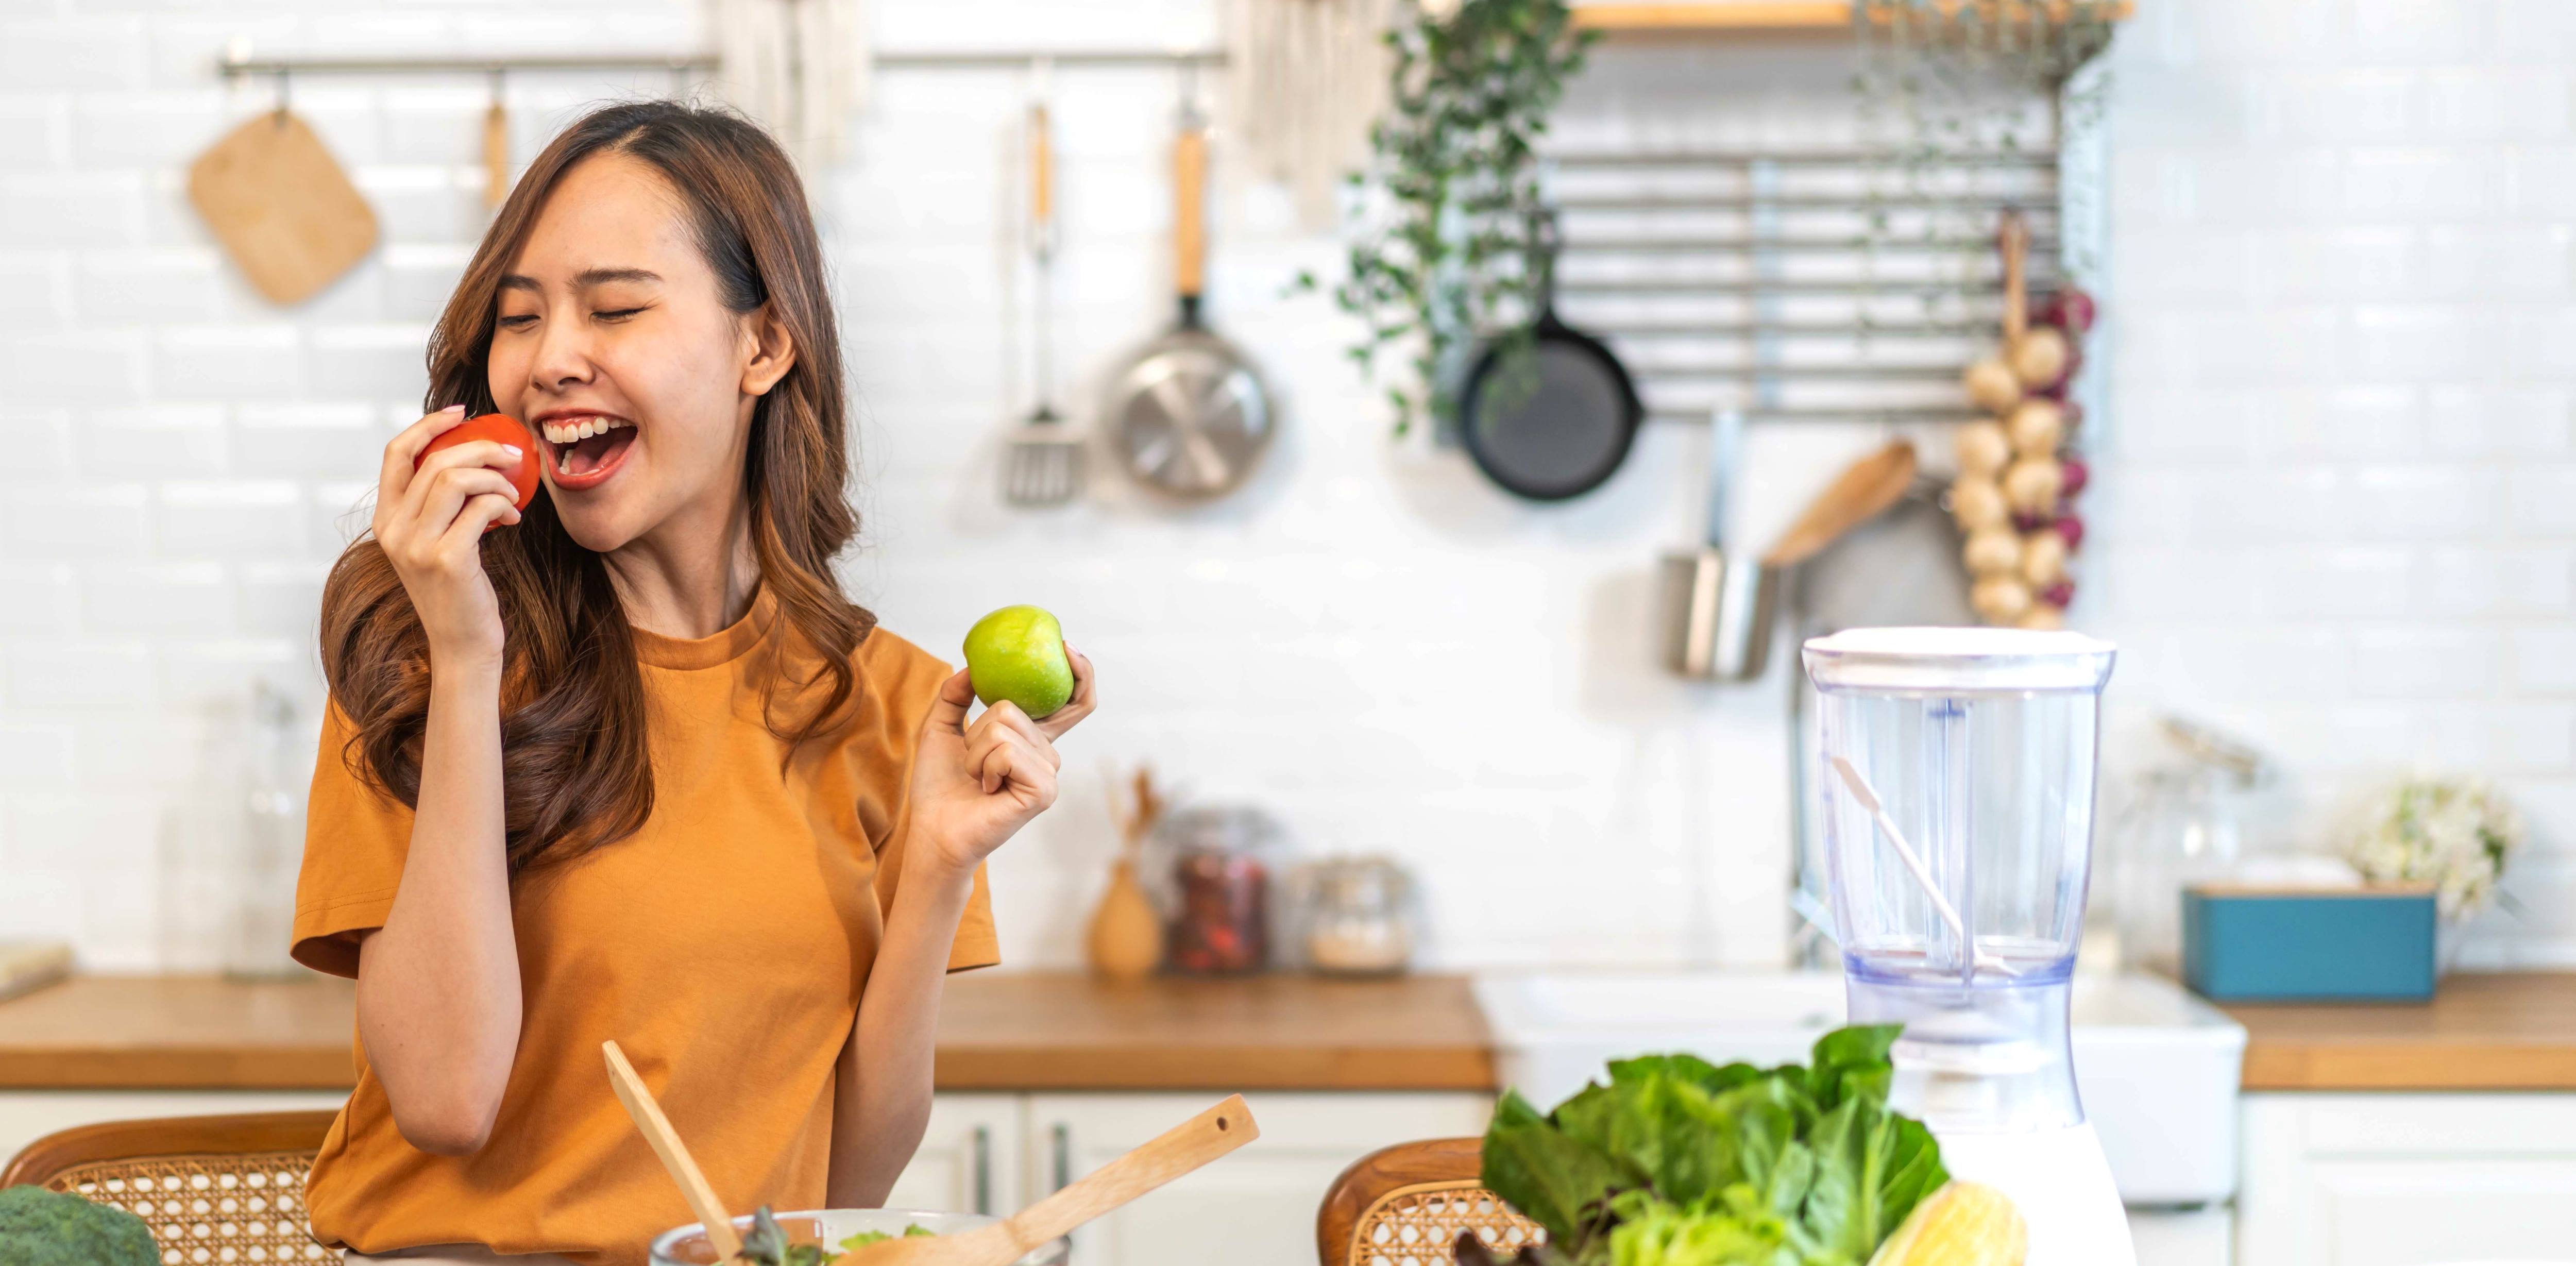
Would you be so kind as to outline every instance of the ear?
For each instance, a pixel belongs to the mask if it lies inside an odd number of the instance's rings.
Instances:
[[[745,395],[763,396],[778,384],[795,365],[796,350],[788,329],[768,304],[744,319],[743,330],[748,358],[743,370],[740,389]]]

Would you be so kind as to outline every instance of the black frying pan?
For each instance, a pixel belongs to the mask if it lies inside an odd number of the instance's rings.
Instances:
[[[1507,372],[1504,347],[1488,344],[1473,365],[1460,396],[1459,427],[1463,444],[1479,469],[1498,486],[1527,500],[1560,501],[1590,492],[1608,480],[1626,458],[1644,411],[1629,374],[1604,343],[1560,321],[1553,307],[1553,275],[1558,246],[1552,217],[1542,217],[1536,226],[1540,312],[1527,350],[1536,375],[1517,369]]]

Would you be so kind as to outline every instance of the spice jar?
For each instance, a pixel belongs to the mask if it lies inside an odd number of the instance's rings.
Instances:
[[[1200,808],[1172,814],[1162,832],[1173,852],[1173,915],[1168,928],[1167,964],[1174,972],[1203,975],[1246,974],[1262,970],[1269,961],[1268,868],[1262,857],[1275,830],[1264,815],[1245,808]]]
[[[1412,885],[1409,876],[1392,861],[1378,856],[1329,860],[1316,867],[1304,942],[1308,967],[1321,975],[1368,976],[1399,974],[1409,965],[1415,940],[1409,904]]]

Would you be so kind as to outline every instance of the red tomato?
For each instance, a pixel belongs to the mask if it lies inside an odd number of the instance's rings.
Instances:
[[[523,511],[530,502],[539,483],[539,462],[534,439],[523,423],[508,415],[493,413],[471,418],[432,439],[415,460],[415,469],[433,453],[462,443],[485,440],[516,446],[522,451],[516,469],[507,472],[516,492],[514,505]],[[487,531],[501,524],[496,521],[486,526]]]

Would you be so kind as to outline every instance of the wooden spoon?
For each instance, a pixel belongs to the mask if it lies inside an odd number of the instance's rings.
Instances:
[[[1255,1140],[1260,1132],[1242,1097],[1236,1095],[1002,1221],[969,1232],[931,1237],[898,1237],[863,1247],[839,1259],[839,1266],[1006,1266],[1041,1246]]]
[[[692,1213],[700,1220],[720,1262],[729,1262],[741,1252],[740,1238],[712,1188],[677,1135],[654,1097],[613,1040],[602,1043],[614,1092],[683,1195]]]
[[[1904,495],[1916,477],[1917,455],[1911,442],[1899,439],[1848,466],[1826,489],[1816,496],[1765,557],[1766,566],[1786,567],[1815,556],[1856,526],[1885,511]]]

